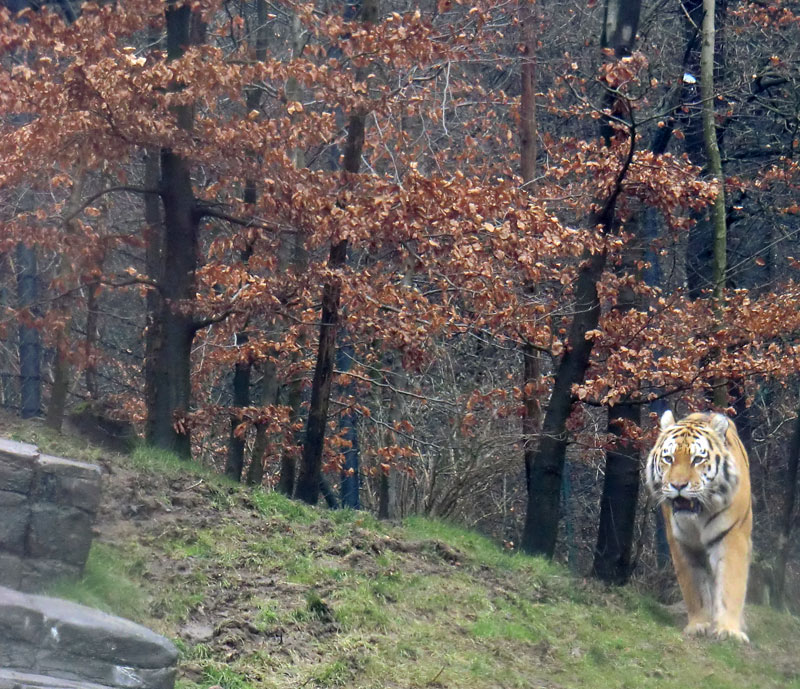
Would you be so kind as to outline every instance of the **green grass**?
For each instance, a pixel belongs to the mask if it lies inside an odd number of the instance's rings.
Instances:
[[[79,461],[94,462],[110,453],[101,448],[97,447],[78,437],[67,434],[63,434],[48,427],[42,421],[21,421],[15,418],[3,417],[3,435],[17,441],[37,445],[42,453],[74,459]]]
[[[272,518],[279,518],[291,523],[307,525],[320,520],[320,512],[301,502],[292,500],[277,492],[268,492],[261,489],[255,489],[250,495],[250,500],[261,515]]]
[[[800,663],[796,651],[800,621],[764,608],[748,608],[752,646],[681,637],[679,621],[656,601],[629,588],[612,589],[576,578],[556,564],[505,550],[477,533],[444,522],[414,517],[399,527],[382,523],[362,512],[313,508],[270,491],[244,489],[198,465],[140,446],[119,461],[144,475],[166,477],[153,483],[163,493],[155,497],[169,507],[171,485],[177,481],[184,488],[199,481],[208,504],[202,524],[170,523],[150,536],[119,548],[95,543],[83,579],[58,585],[57,594],[144,622],[177,639],[184,622],[199,616],[213,626],[223,620],[244,620],[256,631],[235,652],[211,639],[198,644],[178,643],[188,678],[178,679],[178,689],[205,689],[216,684],[226,689],[285,689],[297,687],[407,688],[452,687],[467,689],[550,687],[591,689],[800,689]],[[20,430],[20,440],[38,442],[44,451],[90,460],[95,450],[37,427]],[[161,569],[156,582],[147,567],[158,559]]]
[[[192,475],[212,480],[216,484],[228,484],[232,486],[237,485],[225,476],[214,472],[209,468],[197,462],[185,459],[172,452],[141,443],[137,445],[129,456],[129,462],[131,466],[143,472],[156,473],[172,478],[181,477],[188,475]]]
[[[306,589],[303,599],[292,606],[279,598],[253,600],[255,625],[269,633],[276,628],[299,638],[325,624],[327,633],[312,632],[307,649],[314,660],[306,660],[302,652],[282,659],[260,649],[241,656],[220,675],[209,671],[208,680],[237,689],[246,689],[251,677],[261,678],[255,686],[372,687],[395,686],[404,687],[455,686],[470,689],[559,685],[564,688],[683,689],[688,685],[702,689],[753,687],[800,688],[797,676],[787,676],[767,662],[754,662],[737,644],[682,639],[678,625],[659,603],[630,589],[610,590],[597,584],[580,582],[554,564],[502,550],[480,535],[440,522],[415,518],[402,528],[371,531],[369,521],[356,514],[334,515],[291,503],[282,497],[265,494],[258,511],[271,520],[286,520],[284,526],[253,544],[262,563],[281,571],[284,580]],[[413,544],[414,557],[387,549],[373,556],[368,570],[333,564],[325,549],[352,535],[359,528],[358,538],[373,538],[377,545],[386,535]],[[229,523],[222,523],[211,533],[199,532],[187,553],[224,564],[220,550],[244,547],[246,536]],[[770,645],[769,634],[781,632],[787,641],[798,633],[797,621],[759,609],[753,636]],[[451,549],[442,559],[441,544]],[[452,552],[457,555],[457,563],[448,562]]]
[[[254,685],[248,682],[245,677],[226,666],[221,664],[212,664],[207,667],[205,675],[205,682],[209,685],[216,685],[222,687],[222,689],[254,689]]]
[[[47,590],[48,594],[70,600],[138,621],[146,617],[147,599],[139,580],[144,568],[144,555],[137,556],[105,544],[95,542],[91,548],[83,576],[77,580],[64,580],[55,584]]]
[[[569,576],[563,568],[540,558],[533,558],[504,550],[484,535],[444,521],[411,516],[404,524],[407,537],[440,541],[469,554],[470,558],[495,570],[519,572],[524,571],[530,575],[553,577]]]

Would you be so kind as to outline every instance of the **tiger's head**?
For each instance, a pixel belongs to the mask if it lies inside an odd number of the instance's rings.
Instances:
[[[726,437],[730,422],[724,415],[717,413],[696,413],[676,422],[672,411],[665,411],[660,420],[660,434],[648,457],[646,469],[646,484],[652,496],[660,503],[668,500],[674,512],[715,512],[729,504],[739,480],[737,466]]]

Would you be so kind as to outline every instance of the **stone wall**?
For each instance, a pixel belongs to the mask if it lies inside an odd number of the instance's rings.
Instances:
[[[0,438],[0,575],[0,584],[24,591],[37,591],[56,579],[65,576],[77,576],[82,573],[91,543],[93,522],[100,499],[100,468],[94,465],[40,454],[35,446]]]
[[[171,642],[148,629],[132,622],[71,602],[42,596],[26,594],[0,586],[0,689],[24,688],[69,689],[173,689],[178,651]]]

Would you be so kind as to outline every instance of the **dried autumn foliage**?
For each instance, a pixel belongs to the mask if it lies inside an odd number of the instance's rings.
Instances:
[[[536,9],[537,177],[522,186],[517,149],[520,53],[515,8],[493,3],[386,4],[370,26],[328,4],[277,2],[260,14],[257,2],[238,5],[210,0],[191,5],[201,37],[168,60],[163,2],[132,0],[117,6],[86,4],[70,25],[54,10],[0,13],[0,248],[8,265],[19,244],[36,247],[45,294],[35,310],[5,299],[6,317],[39,327],[50,349],[61,331],[71,338],[67,357],[75,370],[91,369],[108,408],[142,426],[146,415],[143,378],[147,291],[162,289],[146,265],[145,201],[168,193],[146,176],[153,152],[170,151],[187,163],[199,232],[194,293],[168,307],[192,318],[191,405],[167,420],[191,435],[193,453],[220,466],[233,414],[235,433],[266,467],[266,480],[274,483],[281,455],[296,457],[314,359],[323,284],[341,284],[339,344],[352,353],[335,383],[324,462],[334,483],[343,452],[353,447],[339,423],[348,415],[358,419],[365,505],[377,508],[382,477],[391,479],[395,514],[421,510],[478,523],[509,541],[518,541],[523,509],[519,420],[530,395],[546,406],[559,365],[569,351],[579,275],[592,256],[606,256],[597,287],[600,310],[585,378],[570,389],[569,461],[594,471],[598,453],[612,443],[601,422],[601,407],[666,399],[701,407],[714,380],[726,379],[757,408],[769,389],[787,409],[798,404],[785,390],[797,377],[798,285],[792,280],[797,228],[797,138],[788,127],[797,78],[791,60],[760,28],[766,21],[798,33],[794,14],[743,6],[726,20],[738,37],[718,114],[729,150],[725,180],[708,179],[682,134],[691,134],[692,105],[682,76],[683,14],[649,16],[633,53],[617,60],[597,49],[601,12],[581,5]],[[716,314],[707,298],[690,299],[686,286],[686,236],[725,181],[733,240],[725,306]],[[339,172],[349,113],[364,113],[365,135],[359,174]],[[233,409],[229,373],[241,361],[254,366],[253,403]],[[517,371],[523,344],[538,357],[539,377],[521,384]],[[592,224],[612,194],[616,200],[613,228]],[[349,256],[342,266],[329,266],[329,246],[347,240]],[[657,155],[649,143],[663,131],[672,149]],[[616,308],[626,289],[635,295],[635,309]],[[73,399],[90,395],[88,386],[72,385]],[[601,122],[609,122],[609,141],[596,138]],[[647,428],[625,430],[645,445]],[[190,128],[175,114],[192,111]],[[643,279],[658,267],[662,280]]]

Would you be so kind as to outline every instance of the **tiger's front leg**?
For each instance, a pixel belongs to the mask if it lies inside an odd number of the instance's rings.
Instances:
[[[711,632],[713,624],[713,582],[710,564],[703,553],[687,548],[676,538],[673,532],[671,510],[665,505],[663,509],[664,518],[667,526],[666,533],[675,572],[682,595],[687,607],[688,621],[683,631],[688,635],[704,635]]]
[[[705,635],[711,633],[713,626],[713,582],[711,569],[703,554],[690,551],[682,546],[679,542],[673,539],[670,543],[673,563],[680,589],[687,607],[688,620],[683,632],[687,635]]]
[[[748,531],[743,530],[730,534],[710,550],[710,560],[714,575],[714,613],[713,618],[715,635],[721,639],[733,638],[743,642],[749,642],[749,638],[743,630],[743,610],[745,601],[750,558],[750,540]]]

